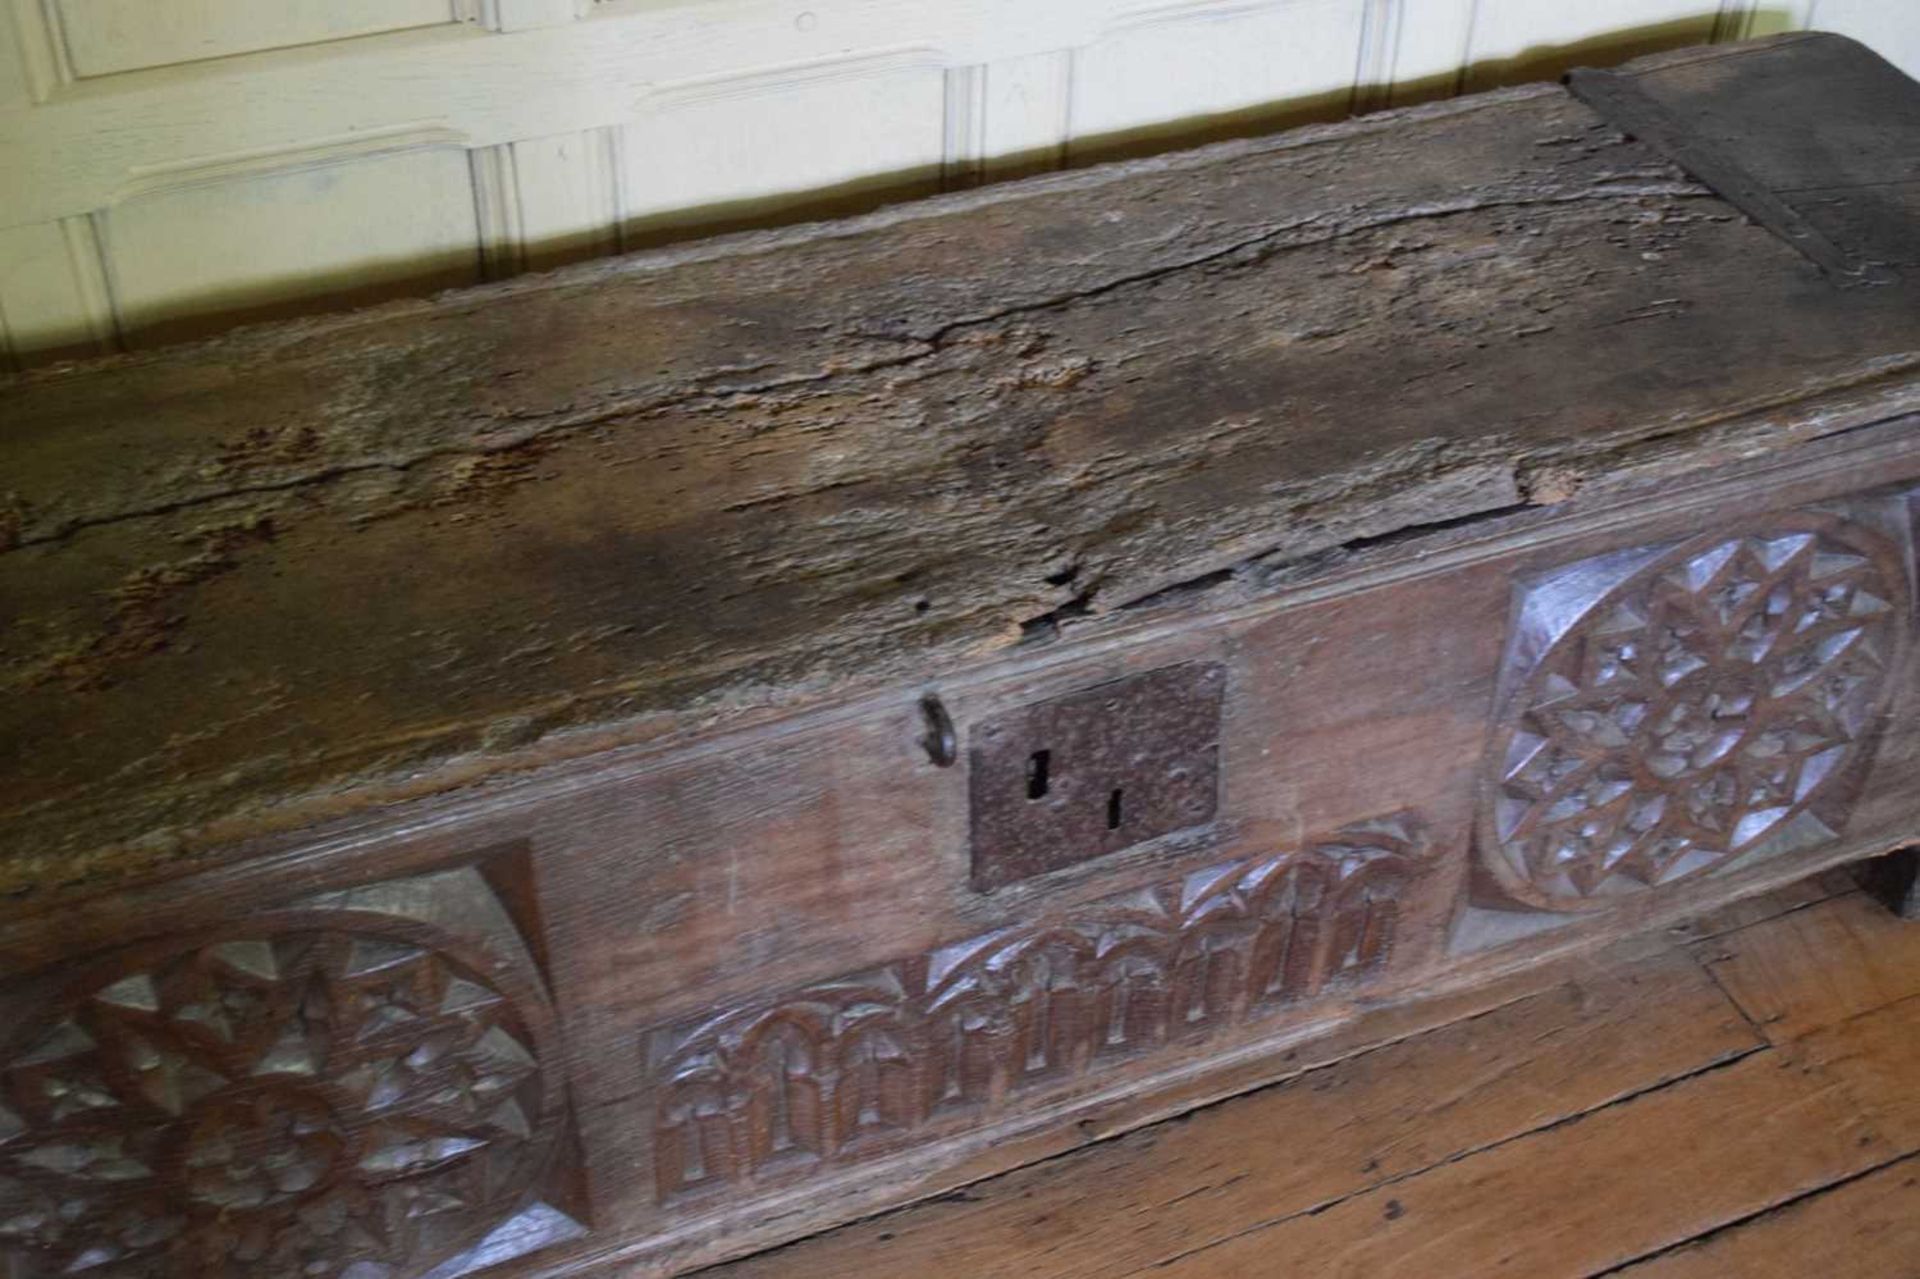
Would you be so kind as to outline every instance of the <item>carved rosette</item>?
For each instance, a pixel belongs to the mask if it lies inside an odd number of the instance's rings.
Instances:
[[[1413,823],[1394,820],[1356,828],[1302,849],[1224,863],[1173,880],[954,943],[925,954],[660,1030],[649,1038],[648,1071],[654,1093],[656,1189],[662,1202],[748,1185],[779,1184],[978,1124],[1006,1100],[1055,1083],[1087,1078],[1172,1042],[1198,1042],[1330,990],[1363,986],[1390,962],[1403,901],[1424,869],[1425,836]]]
[[[314,899],[198,935],[132,946],[41,984],[33,1013],[9,1027],[0,1061],[0,1270],[11,1276],[70,1275],[180,1279],[205,1276],[371,1279],[463,1271],[457,1259],[541,1199],[561,1118],[551,1010],[526,948],[478,872],[455,870]]]
[[[1699,537],[1676,546],[1622,552],[1573,565],[1524,590],[1502,677],[1503,695],[1484,784],[1478,839],[1481,868],[1506,904],[1557,912],[1588,910],[1650,888],[1714,870],[1757,850],[1784,851],[1825,841],[1841,830],[1886,707],[1909,609],[1903,557],[1887,539],[1861,524],[1810,514],[1783,518],[1740,535]]]

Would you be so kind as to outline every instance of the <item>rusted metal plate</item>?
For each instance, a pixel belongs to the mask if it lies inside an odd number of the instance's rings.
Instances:
[[[1212,820],[1218,806],[1220,730],[1225,669],[1217,663],[1195,663],[1140,674],[1019,709],[978,724],[970,735],[972,886],[983,891],[1098,857]]]

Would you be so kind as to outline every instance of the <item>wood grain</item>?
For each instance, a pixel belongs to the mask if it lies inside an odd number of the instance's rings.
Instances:
[[[0,1159],[34,1194],[0,1269],[92,1262],[71,1222],[103,1223],[122,1261],[199,1274],[348,1268],[670,1273],[954,1189],[1529,991],[1529,970],[1914,840],[1920,753],[1915,530],[1920,507],[1920,308],[1897,254],[1870,289],[1827,275],[1651,149],[1550,85],[225,340],[15,379],[0,410],[17,443],[0,571],[1,704],[0,1017]],[[1624,1264],[1905,1153],[1873,1130],[1875,1075],[1837,1085],[1794,1039],[1897,1004],[1904,949],[1817,895],[1708,927],[1671,966],[1532,1005],[1554,1029],[1500,1066],[1399,1047],[1289,1083],[1223,1176],[1131,1177],[1102,1267],[1247,1265],[1268,1236],[1348,1266],[1333,1229],[1407,1193],[1464,1221],[1446,1263],[1483,1272],[1504,1256],[1463,1166],[1530,1212],[1561,1212],[1536,1165],[1582,1158],[1547,1096],[1569,1090],[1603,1154],[1574,1175],[1576,1222],[1637,1221],[1592,1267]],[[1844,41],[1801,41],[1645,64],[1677,117],[1692,98],[1760,103],[1740,164],[1783,190],[1803,171],[1860,253],[1902,242],[1904,205],[1855,180],[1920,130],[1920,92]],[[1680,1090],[1736,1135],[1733,1174],[1696,1200],[1606,1169],[1681,1116]],[[1298,1100],[1342,1087],[1431,1129],[1426,1142]],[[1331,1170],[1259,1160],[1293,1131],[1348,1158]],[[1808,989],[1797,952],[1856,957],[1843,986]],[[1198,1190],[1185,1233],[1162,1234],[1154,1207]],[[1638,997],[1660,1006],[1644,1041],[1617,1029]],[[294,926],[323,901],[345,922]]]
[[[1913,1260],[1920,1247],[1920,1157],[1910,1155],[1838,1187],[1730,1227],[1660,1257],[1614,1273],[1632,1279],[1717,1279],[1734,1274],[1746,1279],[1798,1279],[1815,1274],[1845,1275],[1850,1279],[1906,1279],[1914,1273]]]
[[[1840,868],[1804,878],[1773,892],[1742,899],[1675,925],[1674,936],[1686,940],[1701,941],[1746,927],[1854,891],[1858,887],[1853,868]]]
[[[1908,1149],[1920,1148],[1920,1102],[1912,1085],[1911,1046],[1920,1028],[1920,998],[1912,995],[1812,1033],[1795,1045],[1798,1055],[1843,1082],[1886,1132]]]
[[[1603,1106],[1751,1052],[1762,1042],[1697,968],[1682,956],[1670,955],[1620,971],[1601,971],[1479,1016],[1314,1071],[1276,1087],[978,1186],[903,1214],[861,1224],[724,1270],[726,1276],[792,1279],[890,1271],[910,1263],[953,1276],[986,1276],[1014,1267],[1039,1279],[1089,1279],[1150,1270],[1242,1232],[1249,1223],[1308,1214],[1555,1122],[1566,1114]]]
[[[1752,1057],[1680,1087],[1645,1094],[1561,1128],[1523,1137],[1469,1164],[1448,1165],[1337,1204],[1324,1212],[1262,1226],[1157,1269],[1170,1279],[1245,1273],[1278,1254],[1305,1272],[1339,1277],[1453,1274],[1580,1275],[1606,1269],[1741,1216],[1770,1194],[1788,1198],[1884,1162],[1895,1154],[1837,1083],[1767,1057]],[[1670,1141],[1671,1134],[1695,1127],[1732,1134],[1709,1149]],[[1516,1237],[1512,1224],[1553,1217],[1556,1229]],[[1661,1160],[1646,1158],[1654,1148],[1667,1152]]]
[[[1884,417],[1902,396],[1889,382],[1920,338],[1905,290],[1833,291],[1784,246],[1556,89],[1536,89],[920,205],[863,222],[627,260],[478,295],[255,333],[159,356],[31,377],[8,389],[0,421],[12,448],[13,549],[0,557],[0,590],[20,620],[6,635],[6,884],[68,879],[149,869],[206,842],[279,827],[355,805],[609,744],[916,680],[1067,630],[1091,636],[1243,591],[1275,568],[1408,527],[1499,511],[1566,493],[1587,473],[1689,472],[1725,454],[1773,452],[1861,420],[1820,397],[1866,394]]]
[[[1792,1040],[1920,992],[1920,940],[1913,929],[1856,891],[1702,943],[1701,956],[1738,1005],[1774,1040]]]
[[[1177,1272],[1207,1275],[1290,1273],[1393,1273],[1395,1263],[1428,1279],[1487,1275],[1804,1275],[1832,1267],[1836,1273],[1903,1277],[1911,1272],[1912,1152],[1920,1149],[1909,1062],[1920,1039],[1920,1002],[1910,995],[1774,1046],[1709,982],[1685,939],[1696,925],[1641,942],[1601,972],[1577,961],[1535,970],[1561,978],[1554,988],[1100,1146],[711,1272],[715,1279],[931,1270],[965,1279],[1032,1268],[1043,1276],[1159,1273],[1154,1261],[1184,1250]],[[1812,1092],[1825,1100],[1781,1117],[1771,1139],[1782,1150],[1748,1166],[1757,1136],[1727,1110],[1730,1073],[1752,1072],[1737,1090]],[[1806,911],[1805,894],[1785,891],[1742,903],[1751,932]],[[1594,1086],[1630,1057],[1654,1069],[1623,1097]],[[1817,984],[1781,990],[1796,1020],[1815,1021],[1826,999]],[[1665,1076],[1662,1040],[1691,1040],[1696,1069]],[[1707,1021],[1722,1022],[1736,1061],[1698,1055]],[[1814,1172],[1788,1152],[1822,1145],[1834,1162]],[[1854,893],[1834,902],[1867,918],[1877,908]],[[1859,955],[1836,954],[1821,962],[1832,969],[1859,965]],[[1837,1139],[1851,1132],[1868,1144],[1853,1150]],[[1223,1244],[1193,1251],[1209,1234]]]
[[[460,246],[461,261],[536,268],[615,251],[620,237],[718,229],[747,219],[790,219],[977,177],[1048,169],[1112,149],[1111,128],[1200,139],[1297,118],[1557,76],[1575,64],[1607,65],[1647,48],[1801,27],[1812,15],[1808,0],[1759,12],[1733,5],[1717,21],[1694,0],[1642,0],[1590,10],[1485,0],[1217,0],[1144,11],[1126,0],[1058,0],[1040,11],[1017,0],[822,0],[773,22],[755,0],[705,0],[694,21],[675,7],[541,0],[294,0],[265,8],[239,0],[48,0],[0,29],[0,138],[18,178],[0,192],[0,238],[27,250],[17,272],[0,269],[0,344],[38,362],[116,343],[149,347],[169,333],[214,331],[266,309],[329,310],[395,274],[417,294],[445,279],[446,225],[439,190],[377,191],[342,139],[406,138],[432,100],[439,139],[473,178],[468,201],[506,214]],[[1854,35],[1910,70],[1920,69],[1920,42],[1910,21],[1870,0],[1824,0],[1819,26]],[[145,262],[133,243],[162,237],[189,262],[217,265],[223,288]],[[153,207],[130,195],[203,185],[201,224],[170,200]],[[103,280],[140,273],[137,305]],[[80,229],[76,262],[62,229]],[[95,218],[115,231],[95,239]]]

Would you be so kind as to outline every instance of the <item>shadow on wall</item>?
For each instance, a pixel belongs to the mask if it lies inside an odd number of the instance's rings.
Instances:
[[[1575,66],[1608,66],[1653,52],[1790,29],[1784,10],[1745,14],[1734,27],[1718,13],[1610,33],[1576,43],[1531,48],[1511,57],[1479,61],[1439,75],[1387,85],[1369,85],[1107,134],[1074,138],[1063,146],[961,166],[931,165],[869,176],[839,186],[676,210],[567,239],[515,247],[503,257],[451,252],[429,259],[375,264],[348,274],[320,273],[251,282],[243,292],[179,299],[180,318],[162,319],[124,335],[142,347],[201,337],[243,324],[348,309],[402,297],[420,296],[454,286],[720,234],[841,217],[948,190],[1245,137],[1504,86],[1556,78]]]

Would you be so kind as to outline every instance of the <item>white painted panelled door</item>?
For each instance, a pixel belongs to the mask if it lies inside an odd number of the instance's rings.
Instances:
[[[1672,45],[1810,27],[1850,33],[1920,75],[1919,0],[961,0],[0,0],[0,355],[14,364],[176,340],[254,318],[323,309],[465,283],[722,228],[854,207],[1226,132],[1428,98]]]

